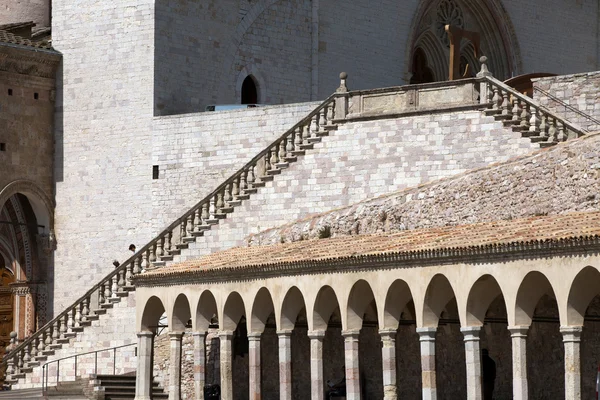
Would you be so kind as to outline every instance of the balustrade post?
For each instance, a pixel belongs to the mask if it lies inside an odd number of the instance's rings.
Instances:
[[[196,225],[195,217],[195,213],[193,212],[186,218],[187,224],[187,236],[190,237],[192,236],[194,231],[195,231],[195,223]]]
[[[150,268],[154,267],[154,263],[155,263],[157,259],[156,254],[157,243],[153,243],[150,247],[149,252],[149,266]]]
[[[563,142],[567,140],[567,137],[565,131],[565,127],[564,123],[557,121],[556,120],[557,128],[558,128],[557,139],[559,142]]]
[[[201,225],[202,227],[203,222],[202,215],[202,206],[200,206],[194,211],[196,223],[195,222],[194,232],[197,233],[201,232],[202,230]]]
[[[520,100],[513,96],[512,99],[513,106],[511,111],[512,115],[511,121],[516,125],[520,120],[520,114],[519,109],[520,111],[519,104]]]
[[[328,126],[332,126],[334,124],[333,122],[335,118],[335,103],[334,101],[327,104],[326,107],[328,114],[328,116],[326,118],[326,122]]]
[[[501,115],[505,116],[509,116],[510,114],[509,101],[509,92],[503,89],[502,94],[502,111]]]
[[[209,201],[208,201],[202,204],[202,220],[204,224],[208,225],[208,221],[210,217],[209,209],[210,203],[209,205]]]
[[[520,126],[522,131],[528,131],[530,126],[529,123],[531,115],[530,114],[528,110],[529,110],[529,104],[524,101],[520,100],[522,106],[522,110],[520,118],[521,118]]]
[[[548,130],[548,137],[547,142],[550,143],[555,143],[557,138],[556,137],[557,132],[556,129],[556,125],[555,127],[556,122],[554,118],[551,117],[547,117],[549,125]]]
[[[303,132],[302,135],[302,139],[304,144],[308,144],[309,143],[308,140],[310,137],[310,120],[307,124],[302,127]]]
[[[255,170],[256,165],[251,165],[248,169],[247,181],[246,182],[248,188],[253,188],[253,186],[256,180],[255,172],[254,168]],[[266,162],[265,164],[265,170],[266,168]]]
[[[285,159],[292,158],[293,156],[294,146],[294,142],[296,131],[294,131],[286,140]]]
[[[239,188],[241,176],[239,175],[234,178],[232,185],[232,196],[233,200],[236,200],[237,196],[239,196],[240,192],[240,186]]]
[[[303,138],[302,133],[303,129],[302,126],[300,126],[296,128],[294,136],[294,143],[295,151],[297,151],[301,150],[301,146],[303,142]]]
[[[493,77],[492,73],[488,70],[487,63],[487,56],[483,56],[479,59],[481,66],[481,70],[477,73],[476,77],[481,79],[479,86],[480,104],[487,104],[490,100],[490,87],[488,82],[487,77]]]
[[[280,143],[279,146],[279,162],[281,163],[285,162],[286,154],[287,143],[288,139],[287,138],[283,138]]]
[[[82,310],[82,321],[84,322],[88,321],[88,318],[90,310],[89,307],[90,299],[89,297],[85,297],[83,301]]]
[[[494,86],[493,89],[492,105],[492,109],[496,111],[500,111],[500,105],[502,101],[502,97],[500,95],[499,88],[496,86]]]
[[[247,188],[247,180],[248,170],[243,170],[240,177],[240,193],[244,194],[243,193]]]
[[[537,108],[532,106],[531,109],[531,117],[529,121],[529,132],[539,132],[540,130],[540,117],[539,117]]]
[[[348,74],[345,71],[340,74],[340,85],[336,91],[335,106],[335,115],[338,120],[345,120],[347,116],[348,112],[349,100],[349,93],[347,85]]]

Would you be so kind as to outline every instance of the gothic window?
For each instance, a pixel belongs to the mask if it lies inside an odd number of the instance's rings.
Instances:
[[[433,72],[430,67],[429,69],[427,57],[425,53],[421,48],[417,48],[413,56],[412,75],[410,82],[410,84],[417,84],[434,82],[435,81]]]
[[[437,16],[436,29],[438,37],[447,48],[450,44],[447,32],[445,30],[445,25],[450,25],[461,28],[464,28],[464,18],[461,10],[453,0],[442,0],[439,4],[437,10]]]
[[[256,84],[252,76],[248,75],[243,82],[241,92],[241,104],[258,104],[258,92]]]

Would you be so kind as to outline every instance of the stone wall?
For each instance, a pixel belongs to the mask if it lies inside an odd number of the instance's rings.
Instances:
[[[562,74],[595,70],[600,69],[600,54],[598,50],[600,39],[597,23],[599,13],[598,2],[593,0],[584,0],[573,3],[556,0],[543,3],[532,1],[525,4],[518,0],[503,0],[501,3],[510,16],[518,42],[522,64],[522,71],[513,71],[514,75],[537,72],[544,72]]]
[[[55,288],[55,310],[59,312],[69,303],[87,290],[112,268],[112,259],[124,259],[129,243],[144,243],[152,236],[149,224],[139,223],[151,219],[151,202],[147,200],[151,189],[152,166],[151,161],[151,131],[153,87],[154,0],[126,0],[114,2],[55,0],[53,4],[53,47],[63,54],[63,63],[57,79],[55,146],[56,232],[58,246],[54,256],[56,271],[54,278]]]
[[[8,183],[17,180],[26,180],[32,182],[51,199],[53,194],[52,166],[53,160],[53,122],[55,81],[53,77],[54,71],[60,60],[60,55],[54,52],[44,50],[36,51],[19,46],[0,45],[1,58],[7,63],[0,67],[0,126],[2,126],[2,135],[0,139],[0,163],[2,170],[0,177],[0,193]],[[42,64],[55,65],[47,71],[49,77],[39,76],[37,69],[43,72]],[[17,72],[35,69],[33,73],[28,74]],[[14,64],[13,68],[6,64]]]
[[[600,72],[585,73],[536,79],[534,82],[534,97],[540,104],[571,122],[586,130],[591,132],[600,130],[600,92],[598,89],[600,86]],[[582,115],[576,112],[577,111],[587,115]]]
[[[483,116],[479,110],[414,116],[392,119],[346,123],[326,137],[303,157],[269,182],[247,201],[235,208],[235,212],[192,245],[181,259],[197,257],[214,251],[244,244],[244,236],[318,213],[349,205],[362,200],[459,173],[521,154],[526,154],[536,149],[537,145],[505,128],[490,117]]]
[[[49,356],[45,363],[79,354],[131,344],[137,344],[137,336],[132,322],[135,317],[135,293],[130,293],[128,297],[123,298],[96,321],[95,321],[68,344],[64,344],[61,349],[55,351],[54,355]],[[135,371],[137,367],[136,345],[121,348],[116,350],[117,363],[114,371],[114,354],[112,350],[98,353],[97,364],[97,369],[95,369],[95,357],[93,353],[85,356],[78,357],[77,364],[77,376],[88,376],[96,372],[100,374],[122,374]],[[34,368],[32,373],[28,373],[25,378],[20,379],[18,384],[12,386],[13,389],[21,389],[41,386],[42,372],[42,366]],[[59,370],[60,382],[73,381],[75,376],[75,369],[74,357],[60,362]],[[49,385],[54,386],[56,382],[57,370],[57,364],[53,363],[48,368]]]
[[[301,103],[278,106],[272,106],[230,111],[210,112],[155,118],[154,123],[152,149],[152,163],[159,166],[159,179],[152,181],[152,195],[153,217],[151,221],[153,229],[156,233],[181,215],[203,198],[251,159],[313,110],[320,103]]]
[[[490,166],[449,178],[390,194],[308,218],[249,237],[246,242],[251,245],[280,243],[319,237],[319,233],[327,226],[332,235],[361,234],[395,231],[511,219],[530,216],[558,214],[575,211],[597,211],[600,207],[600,199],[597,194],[600,189],[600,154],[597,150],[600,142],[600,135],[592,134],[585,137],[506,162]]]
[[[3,24],[33,21],[39,26],[50,26],[50,0],[12,0],[1,3],[0,6],[0,25]]]

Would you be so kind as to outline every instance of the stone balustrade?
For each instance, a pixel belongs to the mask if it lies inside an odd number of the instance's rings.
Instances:
[[[540,106],[536,102],[493,78],[482,61],[483,70],[476,78],[449,82],[362,91],[349,91],[346,85],[347,75],[341,74],[341,85],[335,93],[226,180],[212,192],[165,229],[154,239],[114,270],[65,310],[20,344],[13,343],[3,362],[7,367],[7,382],[15,383],[68,342],[131,291],[135,289],[131,282],[134,276],[148,270],[164,266],[189,245],[223,219],[245,200],[309,150],[341,123],[370,118],[391,117],[397,114],[416,113],[465,108],[487,109],[486,112],[534,140],[548,145],[584,135],[581,129]]]

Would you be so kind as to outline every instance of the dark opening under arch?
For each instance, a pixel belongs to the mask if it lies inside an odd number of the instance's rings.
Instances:
[[[258,93],[255,81],[251,75],[248,75],[243,82],[241,92],[241,104],[258,104]]]

